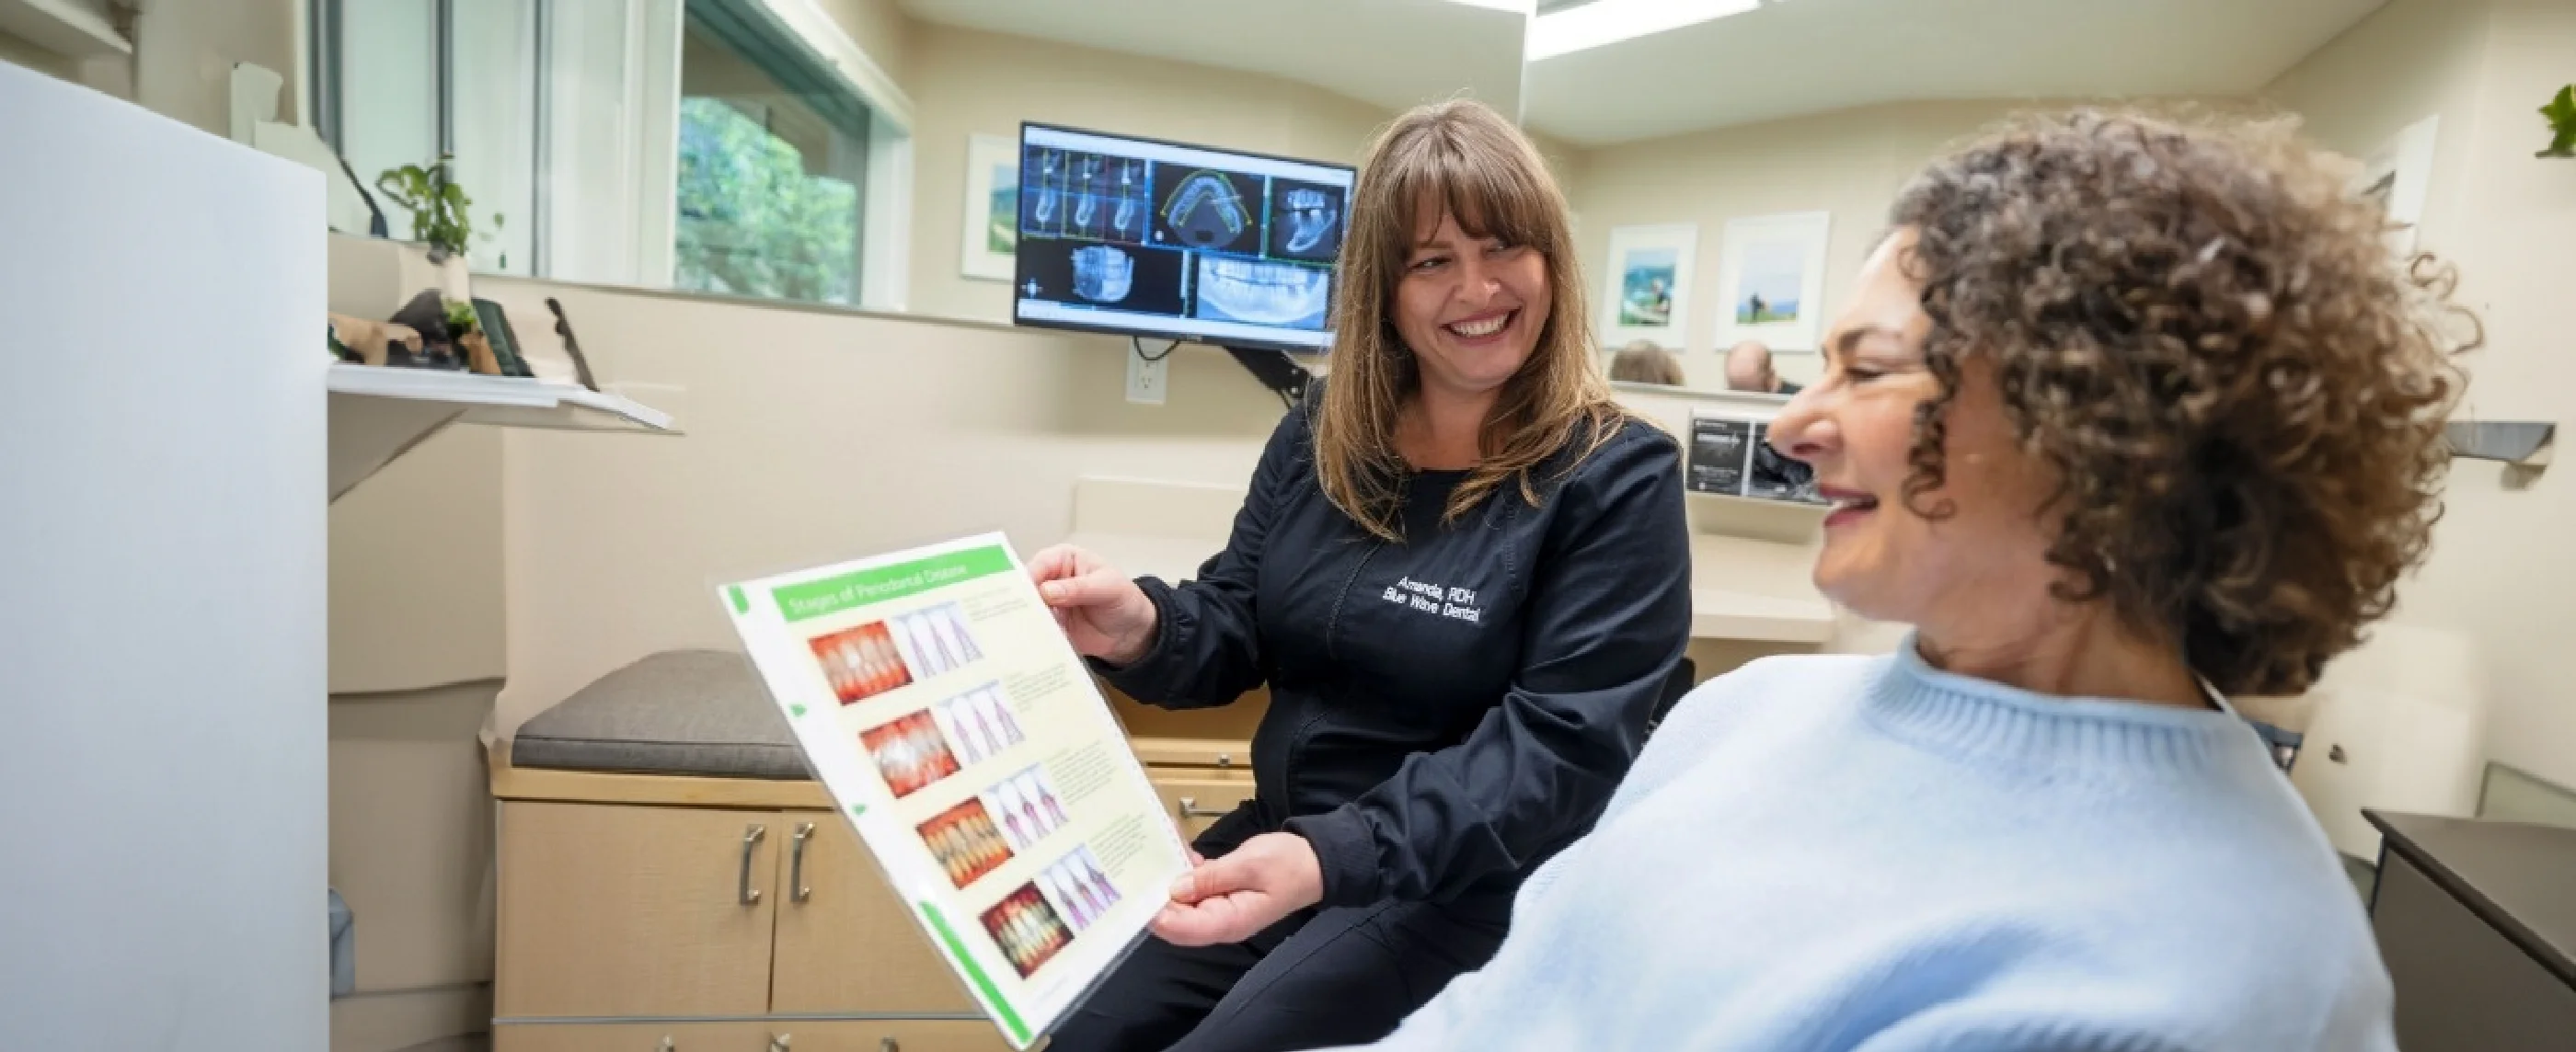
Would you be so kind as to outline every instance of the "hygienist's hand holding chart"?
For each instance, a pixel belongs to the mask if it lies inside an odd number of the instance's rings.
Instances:
[[[1189,863],[1185,849],[1108,708],[1002,534],[988,535],[721,587],[720,591],[752,658],[813,768],[939,949],[1017,1049],[1047,1033],[1136,943]]]

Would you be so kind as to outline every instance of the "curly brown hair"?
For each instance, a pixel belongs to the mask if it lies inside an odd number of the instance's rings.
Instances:
[[[2461,380],[2445,334],[2453,274],[2424,256],[2402,267],[2382,241],[2388,219],[2377,204],[2348,192],[2344,165],[2301,144],[2283,122],[2178,121],[2091,109],[2021,119],[1930,165],[1900,192],[1890,219],[1919,233],[1907,267],[1932,323],[1925,356],[1941,392],[1918,409],[1905,500],[1919,514],[1946,515],[1914,505],[1944,482],[1944,418],[1969,355],[1990,361],[2019,446],[2049,467],[2057,482],[2043,513],[2061,516],[2046,559],[2070,573],[2053,591],[2061,601],[2106,600],[2131,628],[2179,644],[2188,663],[2224,693],[2292,694],[2312,686],[2327,660],[2357,644],[2363,627],[2393,607],[2396,583],[2425,555],[2448,459],[2441,423]]]

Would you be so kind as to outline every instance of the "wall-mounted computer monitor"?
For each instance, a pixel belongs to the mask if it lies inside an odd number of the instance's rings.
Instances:
[[[1236,347],[1313,351],[1328,347],[1330,311],[1337,291],[1337,260],[1355,176],[1353,168],[1035,124],[1022,125],[1014,320],[1019,324],[1197,341]]]

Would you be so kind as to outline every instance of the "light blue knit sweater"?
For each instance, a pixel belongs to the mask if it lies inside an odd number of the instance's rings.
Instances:
[[[2147,1050],[2392,1050],[2390,986],[2360,904],[2325,839],[2251,729],[2230,713],[2036,695],[1928,668],[1909,642],[1893,657],[1798,656],[1760,661],[1694,690],[1660,729],[1594,832],[1540,871],[1521,891],[1511,934],[1486,969],[1459,979],[1376,1048],[1398,1050]]]

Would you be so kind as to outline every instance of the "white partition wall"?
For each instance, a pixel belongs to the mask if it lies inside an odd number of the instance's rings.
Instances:
[[[323,1052],[328,1042],[326,897],[324,184],[318,174],[90,91],[0,62],[0,1049]]]

